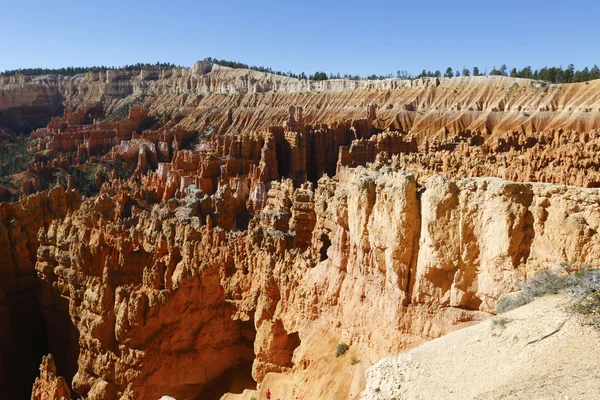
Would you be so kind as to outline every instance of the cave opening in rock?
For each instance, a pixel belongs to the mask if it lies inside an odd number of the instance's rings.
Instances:
[[[238,365],[225,371],[216,379],[204,388],[201,393],[192,398],[195,400],[220,400],[226,393],[235,394],[241,394],[245,390],[256,390],[256,383],[252,377],[252,362],[243,362]]]
[[[249,223],[253,216],[248,210],[245,205],[237,210],[234,217],[234,229],[237,231],[247,231]]]
[[[317,168],[318,168],[318,164],[316,159],[317,153],[315,146],[315,142],[314,137],[309,142],[310,145],[307,145],[306,169],[307,179],[311,182],[316,186],[319,178]]]
[[[283,366],[291,368],[294,366],[293,360],[293,356],[294,352],[301,344],[301,340],[298,332],[292,332],[287,335],[288,354],[287,352],[289,359],[289,361]]]
[[[256,390],[256,383],[252,376],[252,367],[254,360],[254,342],[256,338],[256,330],[254,324],[254,319],[246,321],[239,321],[240,332],[239,349],[239,359],[237,364],[220,374],[218,378],[209,383],[199,394],[192,398],[196,400],[219,400],[224,395],[228,393],[233,394],[241,394],[245,390]]]
[[[276,156],[278,167],[278,172],[280,177],[285,178],[289,178],[291,173],[290,169],[291,157],[291,148],[289,143],[285,139],[282,143],[278,144],[276,148]]]
[[[326,234],[323,233],[320,238],[321,246],[319,251],[320,255],[320,261],[324,261],[328,259],[327,251],[330,246],[331,246],[331,242],[329,238]]]
[[[47,352],[53,355],[58,375],[63,376],[71,389],[72,380],[78,369],[79,345],[79,331],[74,325],[68,310],[69,308],[69,300],[59,296],[55,301],[54,305],[40,308],[45,323],[45,327],[48,334],[48,347]]]
[[[31,287],[27,289],[9,293],[0,307],[0,363],[3,367],[3,375],[0,380],[0,399],[18,399],[30,397],[33,384],[35,380],[39,375],[39,369],[42,357],[52,353],[54,358],[58,375],[63,376],[69,385],[78,368],[77,361],[79,354],[79,333],[73,324],[68,311],[68,299],[52,296],[52,303],[43,307],[40,297],[36,298],[35,289]]]

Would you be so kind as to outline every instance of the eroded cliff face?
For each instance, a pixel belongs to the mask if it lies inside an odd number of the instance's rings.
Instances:
[[[79,369],[73,381],[74,391],[91,400],[106,390],[122,398],[154,398],[166,394],[183,397],[199,393],[228,370],[244,367],[258,383],[270,372],[284,372],[293,378],[293,394],[305,399],[334,384],[331,377],[311,375],[311,368],[321,368],[323,353],[317,356],[310,351],[322,345],[313,337],[315,330],[328,330],[327,337],[367,349],[362,357],[373,360],[404,350],[487,316],[500,294],[514,290],[518,282],[539,269],[565,261],[588,263],[596,259],[600,250],[595,237],[600,218],[597,190],[539,184],[523,184],[494,179],[478,178],[455,181],[439,176],[431,178],[419,196],[414,175],[386,168],[379,170],[342,168],[337,180],[322,178],[316,190],[308,186],[296,189],[288,179],[272,186],[264,209],[244,232],[228,232],[204,219],[194,206],[199,202],[194,192],[150,211],[136,209],[125,221],[116,217],[119,206],[108,194],[87,201],[66,219],[54,221],[42,235],[36,268],[48,290],[69,301],[69,310],[80,335]],[[337,392],[351,394],[344,383],[337,383]],[[300,384],[310,376],[311,385]]]
[[[34,77],[3,77],[0,83],[0,110],[38,106],[44,108],[59,105],[72,108],[100,105],[107,115],[123,104],[142,104],[157,114],[182,114],[181,127],[190,130],[203,131],[213,126],[223,133],[258,131],[285,122],[289,104],[303,105],[305,120],[310,123],[331,123],[342,120],[360,118],[366,104],[377,104],[380,117],[379,127],[415,134],[418,141],[436,138],[443,139],[465,131],[487,134],[517,131],[527,134],[553,129],[588,131],[599,128],[600,98],[597,81],[576,84],[550,85],[524,79],[500,77],[425,78],[413,81],[393,79],[377,81],[362,80],[358,81],[348,80],[308,81],[242,69],[235,69],[200,62],[190,69],[131,71],[109,71],[105,73],[90,73],[69,77],[52,76]]]
[[[541,269],[556,266],[564,261],[579,265],[594,264],[598,257],[597,229],[599,221],[598,190],[535,183],[521,184],[490,178],[467,179],[454,182],[439,175],[428,180],[422,200],[422,231],[413,298],[417,301],[425,301],[447,306],[475,308],[491,312],[500,294],[512,291],[516,284]]]
[[[48,191],[25,197],[14,203],[0,203],[0,248],[2,252],[0,268],[0,286],[5,292],[9,292],[35,285],[35,265],[38,246],[38,231],[43,227],[48,226],[53,220],[64,217],[68,212],[78,208],[81,203],[80,195],[74,191],[66,191],[61,187],[57,187]]]

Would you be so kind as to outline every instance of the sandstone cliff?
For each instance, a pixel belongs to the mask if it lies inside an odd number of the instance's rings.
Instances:
[[[49,348],[46,342],[48,330],[56,332],[53,328],[62,323],[65,319],[70,324],[67,310],[62,319],[54,319],[45,327],[35,295],[37,284],[35,267],[38,247],[38,232],[41,228],[49,226],[50,222],[58,218],[64,218],[69,212],[78,207],[81,201],[78,193],[58,187],[51,190],[26,197],[15,203],[0,203],[0,324],[3,328],[0,333],[0,397],[19,396],[30,393],[32,380],[36,373],[36,364],[39,364],[41,355],[46,353]],[[64,354],[59,354],[61,368],[65,368],[64,361]],[[59,337],[64,335],[66,331],[55,334]],[[52,344],[52,350],[59,350]]]
[[[71,191],[67,192],[61,186],[51,190],[22,198],[20,202],[10,203],[0,203],[0,260],[0,288],[7,292],[31,286],[35,283],[35,264],[38,245],[38,232],[40,228],[49,226],[50,222],[56,219],[65,217],[67,213],[79,207],[80,201],[78,193]]]
[[[305,122],[332,123],[339,120],[360,118],[366,104],[377,104],[379,116],[377,126],[415,134],[418,141],[435,137],[443,138],[466,131],[488,134],[516,131],[528,134],[551,129],[586,131],[599,128],[600,97],[598,89],[600,81],[573,84],[549,85],[530,80],[504,77],[427,78],[412,81],[393,79],[377,81],[330,80],[313,82],[253,71],[198,63],[193,68],[157,71],[150,71],[146,74],[123,71],[81,74],[73,77],[47,76],[30,78],[4,77],[0,83],[0,109],[35,107],[43,108],[60,107],[80,108],[100,104],[107,114],[124,104],[144,104],[154,113],[182,114],[181,127],[201,131],[215,125],[223,132],[247,132],[281,124],[286,120],[289,103],[303,106]]]
[[[96,398],[100,386],[125,398],[153,398],[160,395],[183,396],[201,390],[231,368],[250,368],[258,383],[269,373],[285,372],[295,378],[294,395],[306,398],[333,384],[331,377],[311,378],[312,385],[300,384],[311,372],[332,361],[315,354],[313,332],[327,330],[332,346],[342,339],[363,350],[363,358],[373,360],[440,336],[470,321],[477,321],[493,310],[495,300],[536,270],[562,262],[588,263],[597,258],[598,190],[540,184],[525,184],[482,178],[454,181],[437,176],[429,180],[419,197],[414,175],[385,168],[379,171],[343,168],[335,181],[324,177],[315,190],[308,187],[295,189],[288,180],[272,186],[264,209],[245,232],[226,232],[201,216],[192,192],[168,207],[156,205],[150,212],[135,208],[129,218],[120,220],[114,199],[105,195],[87,201],[67,219],[53,222],[41,237],[36,268],[48,288],[69,301],[69,311],[80,334],[78,372],[73,381],[74,390],[86,398]],[[315,222],[311,233],[309,222],[298,225],[298,220]]]

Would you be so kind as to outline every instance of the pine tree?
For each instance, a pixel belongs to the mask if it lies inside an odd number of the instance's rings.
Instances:
[[[563,81],[567,83],[573,82],[574,77],[575,73],[575,68],[573,64],[570,64],[567,69],[563,72]]]
[[[501,70],[496,69],[495,65],[490,72],[490,75],[495,76],[502,76],[503,74]]]

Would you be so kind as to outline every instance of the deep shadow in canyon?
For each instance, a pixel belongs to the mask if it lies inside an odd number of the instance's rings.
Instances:
[[[42,357],[49,353],[53,354],[56,364],[58,374],[64,376],[69,385],[77,370],[78,347],[79,335],[72,323],[68,311],[68,301],[61,299],[67,308],[61,309],[53,307],[40,307],[33,289],[8,293],[0,308],[0,320],[3,324],[0,334],[0,349],[1,361],[4,368],[4,382],[0,382],[0,399],[27,399],[31,397],[31,389],[35,380],[39,375],[39,368]]]

